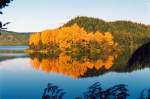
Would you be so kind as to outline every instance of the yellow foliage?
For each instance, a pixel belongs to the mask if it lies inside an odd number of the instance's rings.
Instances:
[[[57,34],[56,30],[44,30],[46,31],[42,31],[41,36],[41,40],[43,44],[56,43],[58,42],[56,42],[57,40]]]
[[[97,31],[98,32],[95,32],[94,36],[94,40],[96,40],[98,42],[102,42],[104,38],[103,34]]]
[[[114,60],[114,57],[113,56],[109,56],[105,58],[107,59],[101,60],[100,59],[95,62],[91,62],[93,61],[88,59],[85,59],[84,63],[83,61],[78,61],[73,59],[69,56],[64,54],[65,53],[61,53],[58,58],[50,59],[42,59],[41,63],[37,58],[36,58],[32,60],[31,61],[32,64],[35,69],[40,69],[45,72],[48,73],[50,72],[61,73],[67,76],[70,76],[74,78],[79,78],[79,77],[84,75],[87,71],[89,69],[91,69],[96,68],[94,69],[99,70],[104,67],[107,70],[111,68],[113,64]]]
[[[41,39],[40,33],[33,33],[35,34],[31,34],[29,40],[29,45],[34,44],[34,45],[38,45]]]
[[[110,69],[111,68],[113,64],[114,58],[113,56],[108,56],[107,59],[104,64],[105,68],[106,69]]]
[[[99,44],[103,47],[102,48],[108,47],[106,48],[110,47],[108,46],[113,47],[115,45],[113,39],[113,37],[111,33],[107,32],[103,34],[97,31],[95,33],[91,32],[91,33],[86,32],[83,28],[81,28],[76,24],[73,25],[69,27],[64,27],[53,30],[45,30],[40,33],[42,34],[38,33],[32,34],[31,33],[29,41],[29,45],[34,44],[34,45],[38,45],[41,40],[42,45],[43,44],[49,46],[51,44],[58,45],[59,49],[63,51],[66,51],[64,50],[70,48],[72,44],[76,44],[78,43],[83,45],[88,44],[92,41],[97,41],[95,42],[101,43]]]
[[[111,33],[107,32],[106,32],[104,36],[104,41],[106,41],[109,45],[113,45],[114,44],[113,39],[113,37]]]
[[[87,71],[88,69],[92,69],[94,68],[97,70],[104,68],[107,70],[111,68],[113,64],[114,60],[113,49],[116,48],[117,44],[118,43],[114,43],[112,34],[108,32],[104,33],[101,33],[97,31],[93,33],[94,32],[91,32],[89,33],[82,28],[80,27],[76,24],[73,25],[69,27],[64,27],[53,30],[45,30],[40,33],[35,33],[30,35],[29,41],[29,45],[31,46],[33,45],[40,46],[40,44],[42,44],[47,47],[51,45],[52,44],[57,46],[63,53],[60,54],[58,58],[54,59],[42,59],[41,63],[36,57],[33,61],[32,59],[32,64],[35,69],[40,69],[48,73],[48,72],[52,72],[63,73],[61,74],[72,76],[73,78],[77,78],[84,75]],[[81,51],[77,48],[72,47],[72,45],[76,45],[77,44],[85,45],[84,48],[90,49],[91,52],[94,53],[94,51],[101,51],[97,48],[102,48],[102,51],[106,51],[107,55],[106,56],[104,55],[105,58],[103,59],[96,60],[96,62],[93,62],[92,60],[85,58],[84,61],[81,62],[81,61],[74,60],[70,57],[72,56],[68,56],[65,54],[66,49],[71,48],[72,51],[75,52],[79,52]],[[102,47],[97,47],[92,50],[91,46],[92,47],[96,47],[94,46],[100,46]]]

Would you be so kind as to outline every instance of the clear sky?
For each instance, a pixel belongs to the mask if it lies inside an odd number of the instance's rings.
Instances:
[[[87,16],[94,17],[106,20],[106,21],[125,20],[130,20],[136,22],[147,24],[150,24],[150,0],[15,0],[9,4],[11,5],[7,7],[2,10],[4,14],[0,16],[0,20],[4,22],[10,21],[12,23],[8,25],[8,30],[13,31],[22,32],[26,32],[30,31],[31,32],[36,31],[40,31],[49,28],[55,28],[60,26],[65,23],[69,20],[77,16]]]

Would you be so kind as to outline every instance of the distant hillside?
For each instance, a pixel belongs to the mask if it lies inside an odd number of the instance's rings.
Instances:
[[[81,27],[82,27],[86,30],[90,32],[92,32],[99,31],[103,33],[104,32],[111,32],[114,36],[114,40],[118,42],[121,47],[125,47],[129,48],[133,47],[135,49],[141,45],[145,43],[150,42],[150,25],[146,25],[129,21],[120,21],[108,22],[97,18],[87,17],[76,17],[65,24],[62,26],[70,26],[76,23]],[[1,35],[0,36],[0,45],[27,45],[29,37],[29,34],[27,33],[19,33],[4,31],[0,31],[3,34]]]
[[[1,32],[0,37],[0,45],[27,45],[28,44],[29,34],[27,33],[20,33],[12,32],[8,31],[0,30],[0,34]]]
[[[145,43],[150,41],[150,25],[146,25],[142,24],[129,21],[121,21],[107,22],[103,20],[97,18],[87,17],[77,17],[71,20],[67,23],[62,26],[70,26],[74,24],[75,23],[76,23],[81,27],[82,27],[88,31],[91,32],[99,31],[103,33],[104,32],[111,32],[114,36],[115,40],[123,47],[134,47],[136,48],[141,45]]]

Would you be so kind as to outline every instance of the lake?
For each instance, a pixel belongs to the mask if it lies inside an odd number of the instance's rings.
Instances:
[[[18,51],[22,50],[21,51],[29,47],[27,46],[0,46],[0,50],[20,50]]]
[[[117,65],[117,63],[123,56],[119,57],[119,59],[115,61],[110,61],[111,57],[108,57],[108,64],[107,59],[103,60],[99,60],[85,59],[81,61],[79,60],[72,59],[70,56],[62,54],[58,56],[54,57],[41,56],[36,54],[32,55],[25,55],[27,54],[19,55],[15,54],[13,55],[5,55],[1,56],[2,60],[0,60],[0,99],[100,99],[98,97],[106,97],[104,99],[135,99],[148,96],[148,91],[150,87],[150,78],[149,80],[150,70],[149,65],[143,66],[138,66],[130,67],[126,65],[122,64],[123,65]],[[0,49],[16,49],[22,50],[28,48],[25,46],[16,47],[11,46],[8,47],[0,46]],[[118,96],[120,98],[114,98]]]

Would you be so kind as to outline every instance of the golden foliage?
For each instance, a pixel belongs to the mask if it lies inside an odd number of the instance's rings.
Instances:
[[[97,31],[94,33],[91,32],[91,33],[86,32],[83,28],[81,28],[76,24],[75,24],[70,27],[63,27],[58,29],[52,30],[45,30],[41,32],[41,36],[39,33],[32,34],[30,35],[29,44],[30,46],[31,44],[38,45],[38,43],[40,47],[39,41],[40,42],[41,39],[42,44],[47,45],[48,48],[49,44],[59,45],[59,49],[64,50],[70,48],[72,44],[78,44],[76,43],[84,45],[85,44],[90,44],[90,42],[94,41],[98,43],[103,47],[104,45],[104,47],[113,46],[115,45],[113,39],[113,37],[111,33],[107,32],[103,34]]]
[[[33,45],[31,44],[38,45],[40,42],[41,38],[40,33],[33,33],[35,34],[31,34],[29,40],[29,45]]]
[[[95,62],[91,61],[93,60],[86,59],[83,61],[78,61],[73,59],[69,56],[62,53],[61,53],[59,57],[58,58],[46,59],[42,59],[41,63],[37,58],[36,58],[32,60],[31,61],[32,65],[35,69],[39,69],[47,73],[51,72],[64,74],[65,75],[70,76],[74,78],[78,78],[82,76],[86,73],[88,69],[92,69],[95,68],[96,70],[100,70],[101,68],[105,68],[107,70],[111,68],[113,64],[114,60],[114,57],[113,56],[109,56],[102,60],[100,59]]]
[[[40,61],[37,59],[31,60],[31,62],[34,68],[36,69],[40,69],[47,73],[50,72],[63,73],[61,74],[68,75],[74,78],[78,78],[86,73],[88,69],[94,69],[98,70],[102,68],[106,69],[107,70],[111,68],[113,64],[114,60],[114,49],[116,48],[117,44],[118,43],[114,43],[112,34],[108,32],[104,33],[101,33],[97,31],[93,33],[94,32],[91,32],[89,33],[82,28],[81,28],[76,24],[75,24],[69,27],[64,27],[53,30],[47,30],[43,31],[40,33],[31,34],[30,36],[29,45],[31,46],[33,45],[37,47],[43,45],[41,48],[44,46],[43,50],[49,50],[56,51],[54,48],[61,50],[61,52],[63,53],[59,54],[59,57],[54,59],[42,59],[42,61]],[[82,51],[82,55],[86,50],[88,54],[89,57],[91,53],[93,56],[97,55],[101,57],[103,59],[97,59],[96,61],[92,61],[91,57],[88,59],[87,57],[83,60],[81,61],[73,59],[72,57],[65,54],[67,51],[72,53],[75,57]],[[36,47],[32,47],[30,48],[34,48]],[[51,46],[51,48],[48,47]],[[102,57],[100,56],[101,54],[102,56]]]

